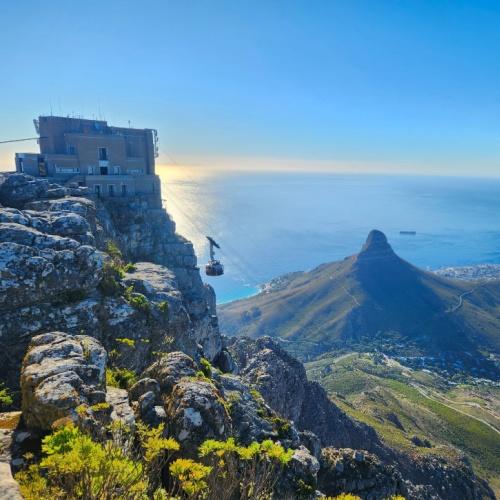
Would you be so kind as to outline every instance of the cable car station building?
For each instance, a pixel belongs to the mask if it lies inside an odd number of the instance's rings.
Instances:
[[[40,116],[34,123],[39,137],[39,153],[15,153],[16,170],[37,177],[44,177],[57,183],[67,185],[87,186],[97,197],[125,197],[144,194],[160,193],[160,184],[155,172],[155,159],[158,155],[158,143],[156,129],[140,129],[109,126],[106,121],[54,116]]]

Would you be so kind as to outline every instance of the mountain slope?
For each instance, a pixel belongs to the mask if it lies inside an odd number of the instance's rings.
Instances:
[[[306,364],[308,378],[317,381],[324,387],[331,399],[349,415],[374,427],[384,442],[394,448],[413,455],[438,455],[448,459],[463,452],[498,493],[500,492],[500,454],[500,416],[498,410],[500,399],[500,387],[492,383],[472,384],[451,384],[448,379],[426,370],[411,369],[400,364],[393,358],[379,354],[353,353],[341,356],[326,354]]]
[[[450,280],[419,269],[397,256],[382,232],[374,230],[369,235],[360,253],[337,262],[322,265],[309,272],[295,274],[279,287],[253,297],[221,306],[219,312],[222,329],[227,334],[243,334],[255,337],[265,335],[277,336],[286,342],[299,344],[298,352],[316,355],[340,344],[364,343],[377,340],[383,343],[390,337],[394,343],[412,344],[419,352],[430,353],[440,351],[474,351],[480,346],[492,351],[498,351],[500,336],[500,282],[481,283]]]

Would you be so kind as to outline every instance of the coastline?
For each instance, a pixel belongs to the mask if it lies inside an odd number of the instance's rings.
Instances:
[[[500,279],[500,264],[483,263],[479,264],[464,266],[453,266],[443,267],[436,269],[431,269],[428,271],[447,278],[465,281],[490,281]],[[294,271],[275,277],[269,281],[255,287],[248,287],[253,289],[252,293],[236,297],[229,300],[226,300],[216,303],[220,306],[250,298],[260,294],[267,294],[284,288],[291,279],[303,273],[305,271]]]

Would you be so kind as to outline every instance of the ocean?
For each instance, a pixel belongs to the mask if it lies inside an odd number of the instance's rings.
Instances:
[[[208,260],[208,244],[204,235],[211,235],[221,246],[218,256],[225,266],[225,276],[204,279],[215,288],[218,304],[255,294],[259,286],[277,276],[288,272],[311,269],[320,264],[338,260],[359,251],[369,231],[376,228],[384,232],[396,252],[411,263],[426,269],[484,263],[500,263],[500,180],[464,178],[408,176],[241,172],[207,173],[161,167],[162,189],[165,206],[176,222],[178,232],[194,243],[200,267]],[[399,231],[416,231],[416,235],[402,235]]]

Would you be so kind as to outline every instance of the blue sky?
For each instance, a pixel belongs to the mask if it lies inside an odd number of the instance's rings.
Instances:
[[[43,114],[104,116],[111,124],[158,128],[162,152],[160,163],[176,162],[181,165],[233,168],[285,168],[326,170],[500,176],[500,2],[446,0],[214,1],[26,1],[5,1],[0,8],[0,140],[33,136],[32,117]],[[23,143],[12,146],[0,145],[0,168],[11,167],[13,151],[36,149],[36,144]]]

